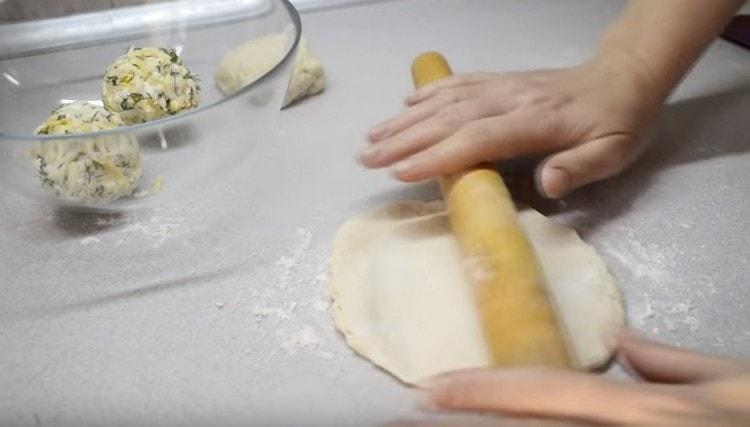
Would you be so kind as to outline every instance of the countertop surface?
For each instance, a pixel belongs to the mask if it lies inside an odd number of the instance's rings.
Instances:
[[[325,291],[331,242],[340,223],[352,215],[397,200],[439,198],[436,184],[400,185],[383,172],[365,171],[354,161],[368,127],[396,112],[411,87],[409,64],[421,50],[441,50],[458,71],[524,69],[569,66],[586,59],[623,2],[590,0],[546,1],[474,1],[424,0],[373,2],[303,14],[304,33],[327,67],[329,86],[323,94],[280,112],[277,139],[264,144],[271,163],[264,169],[240,167],[208,194],[195,194],[195,200],[117,215],[81,216],[52,209],[0,187],[0,426],[170,425],[373,425],[393,419],[419,416],[412,406],[413,392],[351,352],[334,328]],[[556,203],[531,197],[524,200],[558,220],[574,226],[603,256],[618,282],[627,306],[629,324],[658,339],[715,353],[750,355],[750,266],[747,247],[750,240],[750,52],[717,40],[675,93],[658,124],[654,144],[637,165],[617,178],[590,187]],[[522,189],[525,162],[518,162],[516,186]]]

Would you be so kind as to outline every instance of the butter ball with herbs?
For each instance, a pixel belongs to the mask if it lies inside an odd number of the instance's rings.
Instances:
[[[159,47],[131,47],[127,53],[117,58],[107,69],[102,85],[102,99],[106,110],[117,113],[128,124],[147,122],[192,109],[198,106],[200,94],[199,78],[186,67],[174,49]]]

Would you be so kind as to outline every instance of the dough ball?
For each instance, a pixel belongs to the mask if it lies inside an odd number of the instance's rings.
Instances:
[[[224,94],[229,95],[250,84],[257,80],[269,71],[280,62],[291,41],[290,36],[286,34],[274,34],[249,41],[233,49],[224,57],[217,70],[215,78],[218,87]],[[283,106],[286,107],[297,101],[322,92],[325,87],[325,73],[322,63],[311,50],[306,39],[302,37],[300,41],[292,75]]]
[[[324,90],[326,84],[324,68],[322,63],[310,48],[307,40],[303,38],[300,42],[298,51],[290,84],[285,97],[284,108],[295,102],[320,93]]]
[[[455,369],[489,366],[493,364],[475,305],[473,286],[468,278],[457,241],[452,234],[448,217],[442,203],[405,202],[396,204],[355,218],[343,224],[335,239],[329,287],[335,323],[352,349],[406,383],[415,384],[432,376]],[[520,211],[519,221],[530,240],[546,277],[551,296],[568,339],[573,358],[579,368],[593,368],[604,364],[612,354],[607,342],[625,321],[619,293],[601,257],[571,229],[557,224],[532,209]]]
[[[67,200],[90,202],[108,202],[134,193],[143,172],[142,155],[138,142],[131,135],[106,135],[76,139],[54,140],[37,143],[29,149],[27,154],[32,160],[38,181],[42,187]],[[48,119],[35,130],[37,135],[60,135],[87,132],[94,132],[116,128],[125,124],[117,114],[107,111],[103,107],[80,101],[61,106],[53,111]]]
[[[107,110],[119,113],[124,121],[128,124],[142,123],[196,108],[199,102],[200,91],[199,78],[190,72],[174,49],[158,47],[145,47],[141,48],[131,47],[128,52],[115,60],[107,69],[102,85],[102,99]]]

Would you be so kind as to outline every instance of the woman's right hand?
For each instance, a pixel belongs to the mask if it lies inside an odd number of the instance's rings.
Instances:
[[[619,56],[601,57],[573,68],[509,73],[477,73],[456,75],[421,88],[406,98],[407,109],[372,129],[368,135],[371,144],[361,152],[361,164],[371,168],[391,167],[396,177],[404,181],[418,181],[461,170],[486,161],[502,160],[529,154],[549,154],[537,172],[538,188],[543,195],[555,198],[583,185],[615,175],[632,164],[643,150],[646,133],[662,104],[662,97],[655,94],[647,73],[638,67],[638,63]]]

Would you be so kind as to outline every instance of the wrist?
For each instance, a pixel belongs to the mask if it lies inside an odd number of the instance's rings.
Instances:
[[[589,61],[589,65],[610,74],[618,81],[623,82],[641,102],[650,104],[654,109],[658,109],[664,102],[669,95],[675,83],[656,70],[654,66],[635,52],[628,48],[605,42],[600,47],[594,57]]]

